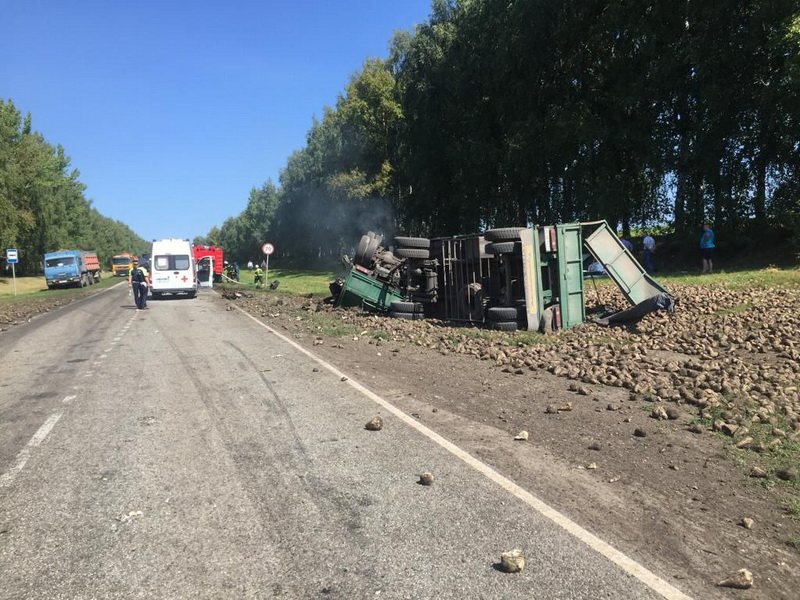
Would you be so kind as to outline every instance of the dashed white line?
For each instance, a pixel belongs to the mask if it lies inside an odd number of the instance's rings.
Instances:
[[[61,401],[65,404],[68,404],[72,402],[77,396],[75,395],[68,395]]]
[[[0,488],[8,487],[22,470],[30,457],[32,450],[40,445],[61,417],[63,413],[55,413],[49,417],[45,423],[40,427],[22,450],[18,454],[14,463],[0,478]]]
[[[515,496],[533,509],[559,526],[667,600],[691,600],[693,599],[630,557],[582,527],[569,518],[495,470],[432,430],[348,376],[346,383],[351,386],[417,431],[454,455],[465,463]],[[319,364],[327,370],[341,379],[345,374],[323,359],[259,320],[239,307],[233,307],[252,320]]]

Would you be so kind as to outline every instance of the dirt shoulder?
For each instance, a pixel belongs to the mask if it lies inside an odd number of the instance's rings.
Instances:
[[[797,387],[796,309],[800,304],[797,291],[770,292],[680,289],[681,307],[675,315],[653,314],[633,329],[604,329],[590,324],[550,337],[486,332],[425,321],[407,321],[333,309],[314,300],[265,295],[218,301],[222,306],[235,304],[309,348],[391,402],[697,598],[794,598],[800,581],[800,484],[796,472],[800,424]],[[747,591],[720,587],[716,584],[743,567],[754,573],[755,585]],[[523,430],[529,432],[527,442],[512,439]]]

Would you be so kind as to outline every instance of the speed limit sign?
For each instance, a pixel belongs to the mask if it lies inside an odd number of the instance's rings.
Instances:
[[[274,247],[271,243],[267,242],[262,245],[262,251],[265,255],[269,256],[273,253],[275,248]]]

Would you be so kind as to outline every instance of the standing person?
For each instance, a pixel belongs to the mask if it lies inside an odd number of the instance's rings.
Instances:
[[[709,223],[705,223],[703,226],[703,231],[700,238],[700,247],[702,259],[703,273],[713,273],[713,255],[715,247],[715,235]]]
[[[254,283],[256,288],[257,288],[264,284],[264,273],[261,267],[257,266],[254,271]]]
[[[135,262],[130,272],[129,279],[129,284],[132,288],[135,302],[138,309],[143,310],[147,308],[146,303],[148,294],[149,282],[149,274],[145,266]]]
[[[653,257],[655,251],[656,243],[654,238],[649,234],[644,237],[643,242],[644,253],[643,254],[644,267],[645,271],[650,272],[654,271],[655,269]]]
[[[131,289],[133,296],[135,305],[138,309],[139,303],[138,297],[140,289],[140,286],[133,284],[133,272],[138,269],[138,259],[133,259],[129,268],[128,273],[128,286],[130,291]]]
[[[248,260],[247,266],[247,270],[252,271],[254,267],[253,261],[252,260]]]
[[[634,246],[632,242],[628,239],[626,238],[622,238],[621,241],[624,247],[632,254],[634,253]]]

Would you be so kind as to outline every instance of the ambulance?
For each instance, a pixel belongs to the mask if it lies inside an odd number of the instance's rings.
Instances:
[[[170,239],[155,240],[152,247],[151,264],[150,272],[152,284],[152,295],[154,299],[167,295],[184,295],[193,299],[197,294],[198,287],[195,264],[191,243],[188,239],[168,238]]]

